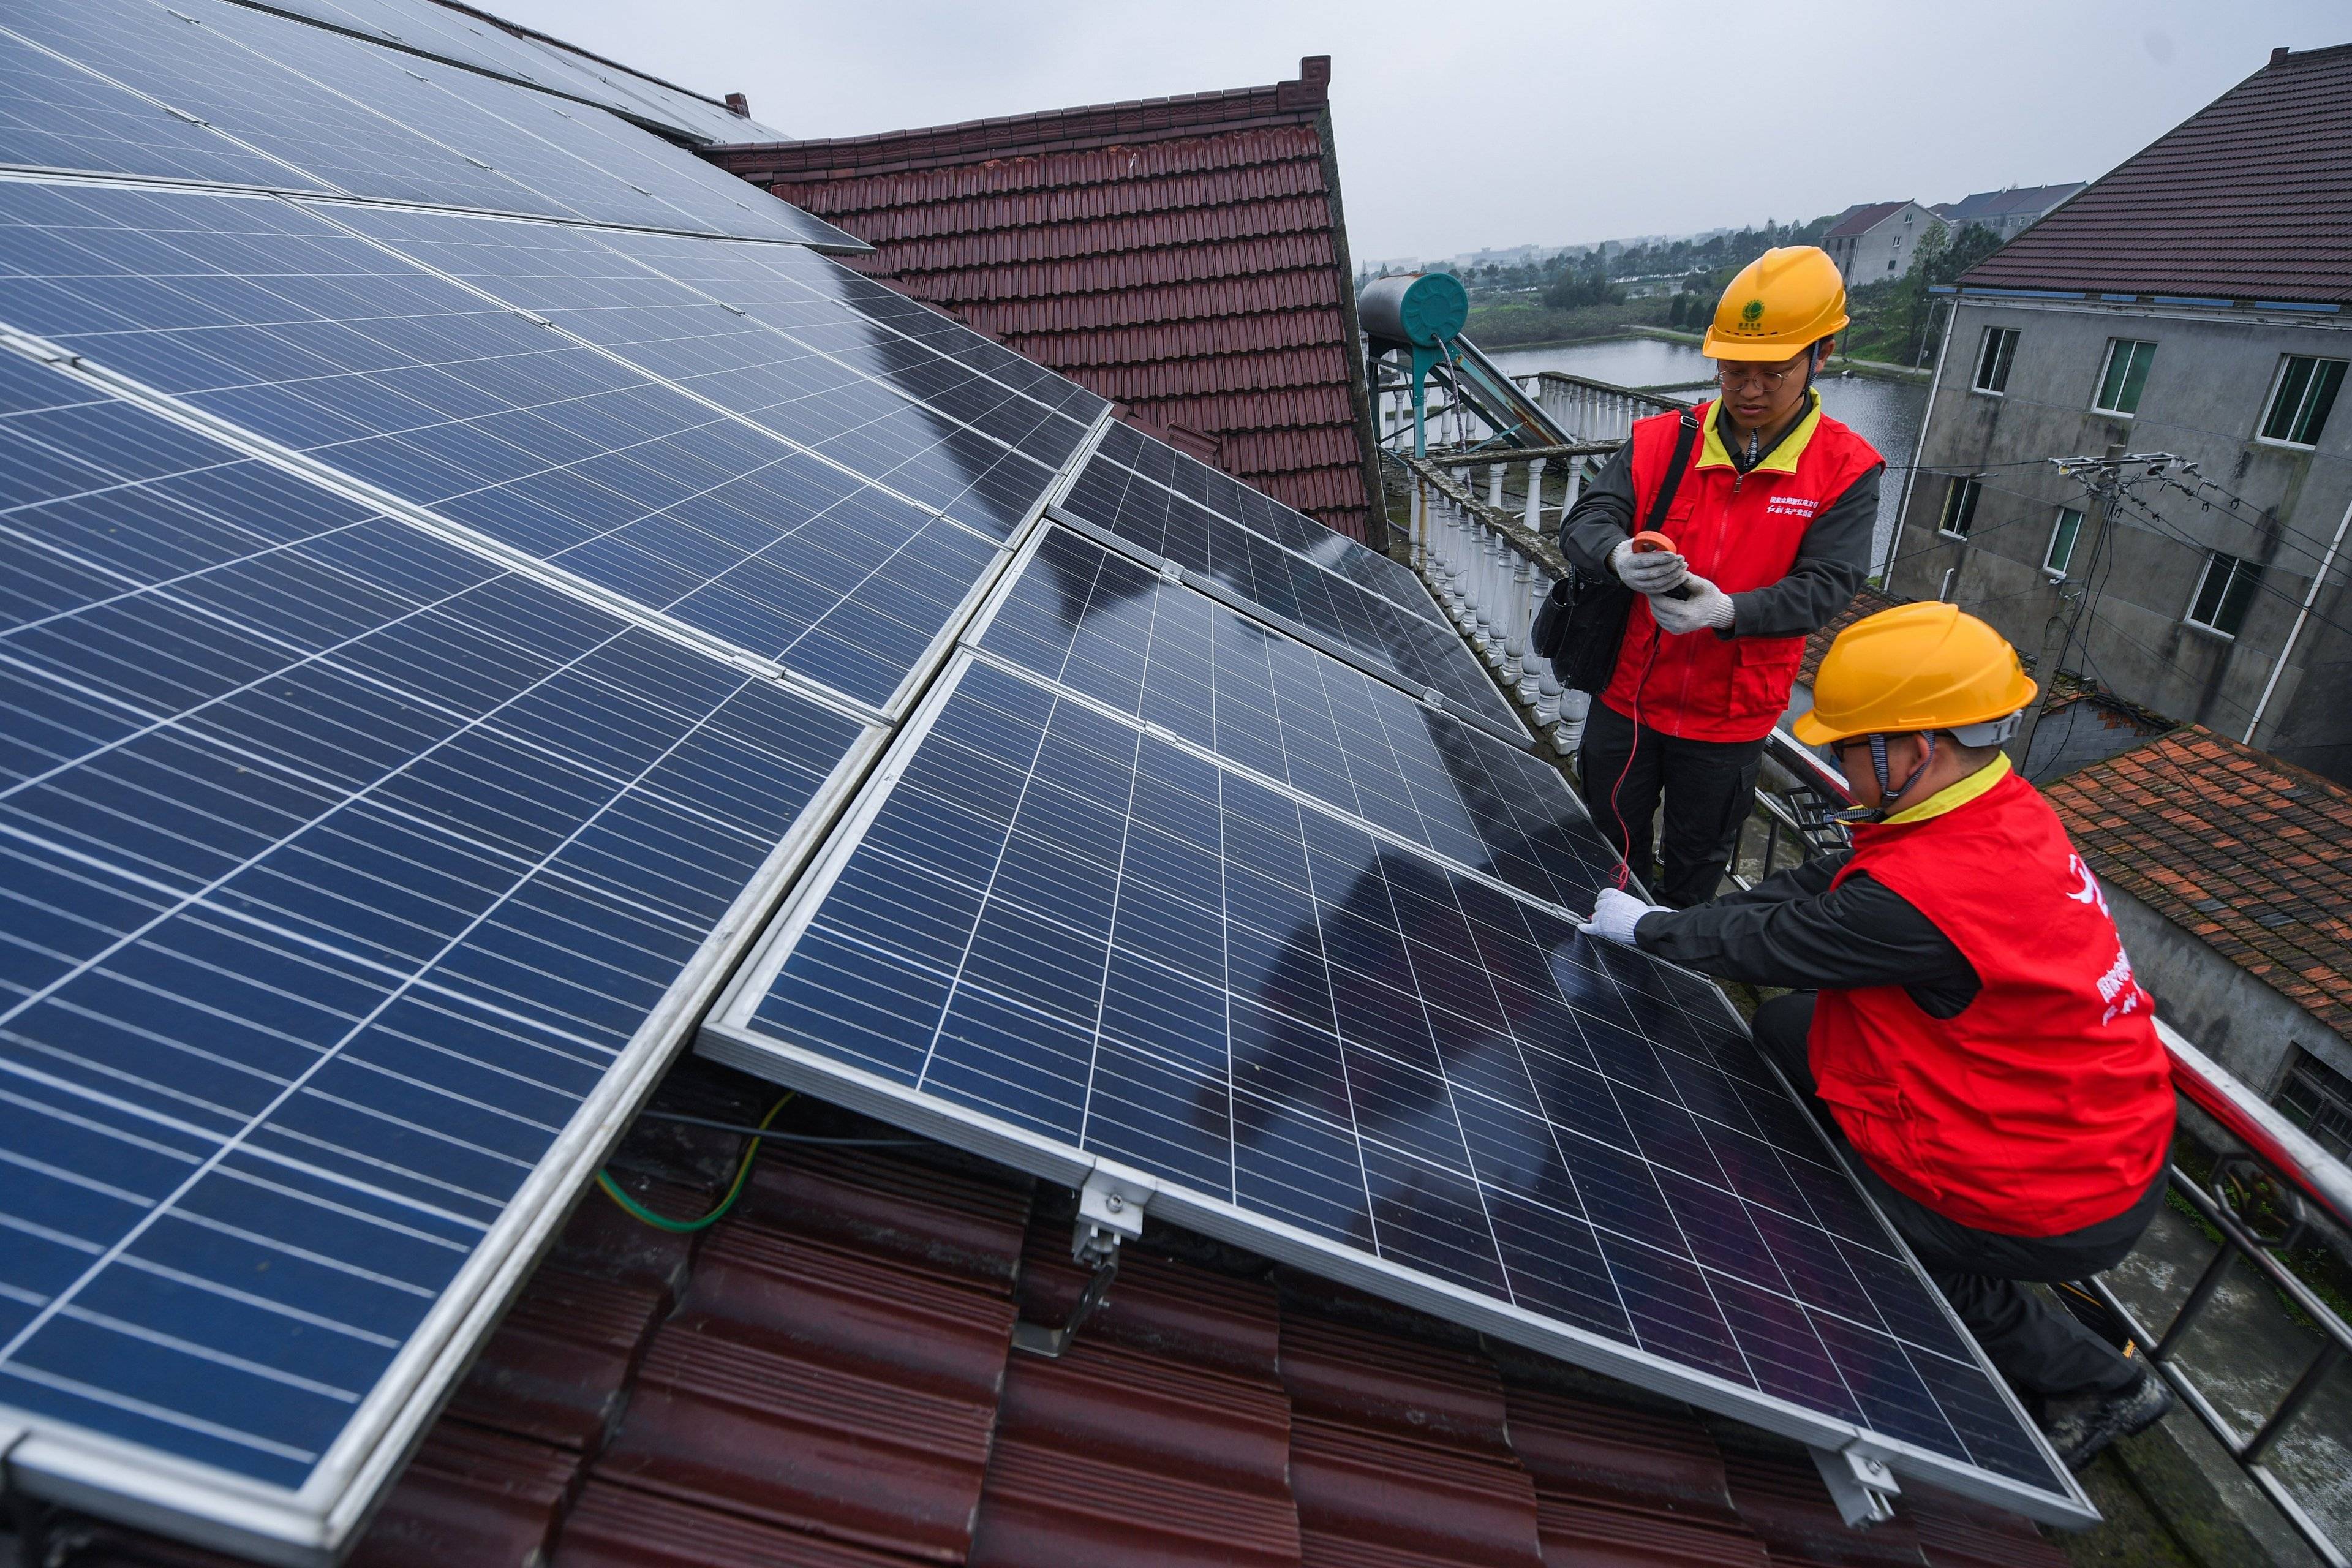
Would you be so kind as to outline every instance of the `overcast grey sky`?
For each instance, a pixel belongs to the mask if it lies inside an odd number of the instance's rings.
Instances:
[[[1868,199],[1951,200],[1971,191],[2096,176],[2262,66],[2273,44],[2306,48],[2352,41],[2352,7],[2311,0],[1969,0],[1935,6],[1886,0],[1788,0],[1771,5],[1576,1],[1527,5],[1208,0],[1149,5],[1010,0],[477,0],[511,18],[713,95],[741,89],[761,120],[800,138],[856,134],[1086,104],[1259,84],[1295,76],[1301,55],[1331,54],[1335,122],[1351,249],[1359,260],[1806,218]]]

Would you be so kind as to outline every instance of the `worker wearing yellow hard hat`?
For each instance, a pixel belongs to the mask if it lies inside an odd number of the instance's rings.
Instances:
[[[1816,247],[1771,249],[1741,270],[1723,294],[1703,347],[1718,363],[1719,395],[1688,413],[1643,418],[1561,524],[1560,549],[1585,580],[1622,583],[1635,594],[1612,657],[1563,675],[1593,694],[1581,733],[1579,775],[1597,826],[1621,855],[1628,879],[1651,882],[1654,837],[1664,863],[1657,888],[1668,904],[1695,904],[1714,895],[1749,808],[1764,738],[1784,711],[1808,636],[1843,610],[1867,574],[1884,460],[1858,434],[1823,414],[1811,381],[1848,320],[1838,268]]]
[[[1987,624],[1941,603],[1905,605],[1859,620],[1840,635],[1819,668],[1813,710],[1793,721],[1796,735],[1832,752],[1862,806],[1851,850],[1815,859],[1706,905],[1675,912],[1604,889],[1587,931],[1715,975],[1793,990],[1757,1009],[1753,1036],[1853,1154],[1859,1176],[2000,1369],[2025,1397],[2040,1402],[2053,1449],[2071,1466],[2161,1417],[2170,1402],[2162,1380],[2021,1285],[2085,1279],[2126,1257],[2162,1202],[2175,1107],[2167,1056],[2102,892],[2050,806],[1998,749],[2037,691],[2011,647]]]

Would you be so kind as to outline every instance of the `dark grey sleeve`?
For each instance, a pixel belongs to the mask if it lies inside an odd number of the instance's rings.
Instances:
[[[1864,873],[1855,873],[1834,889],[1761,902],[1722,900],[1685,910],[1657,912],[1643,917],[1636,928],[1636,943],[1643,951],[1702,973],[1750,984],[1801,989],[1845,989],[1897,984],[1906,987],[1923,1008],[1937,1017],[1953,1016],[1973,1000],[1981,982],[1959,949],[1914,905]]]
[[[1631,475],[1631,444],[1629,440],[1612,455],[1600,475],[1589,482],[1559,529],[1559,547],[1570,563],[1598,574],[1609,575],[1608,555],[1628,536],[1635,501]]]
[[[1797,899],[1816,898],[1826,892],[1836,873],[1852,856],[1849,849],[1805,860],[1773,874],[1749,889],[1722,894],[1712,902],[1718,907],[1778,903]]]
[[[1809,635],[1826,624],[1848,605],[1867,576],[1884,467],[1874,467],[1854,482],[1809,524],[1791,570],[1779,581],[1759,589],[1731,594],[1735,615],[1733,637],[1790,637]]]

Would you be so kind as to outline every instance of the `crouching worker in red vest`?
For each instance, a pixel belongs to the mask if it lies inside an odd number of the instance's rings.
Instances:
[[[1620,851],[1634,877],[1678,908],[1713,898],[1750,807],[1763,739],[1785,711],[1807,637],[1845,608],[1867,574],[1884,459],[1860,436],[1823,414],[1811,380],[1849,320],[1838,268],[1818,247],[1771,249],[1735,278],[1719,304],[1703,352],[1720,362],[1721,396],[1696,408],[1697,431],[1685,443],[1678,414],[1643,419],[1561,525],[1560,546],[1568,560],[1591,574],[1612,574],[1637,592],[1610,684],[1594,698],[1583,729],[1579,768],[1583,793],[1602,837]],[[1635,552],[1630,536],[1654,528],[1674,542],[1673,552]],[[1662,795],[1664,881],[1652,883],[1651,840]],[[1655,501],[1678,460],[1682,468],[1661,521],[1652,522]]]
[[[2012,649],[1991,627],[1946,604],[1910,604],[1861,620],[1840,635],[1820,668],[1814,710],[1793,722],[1798,738],[1832,751],[1866,814],[1848,854],[1811,861],[1702,907],[1674,912],[1604,889],[1589,931],[1707,973],[1794,990],[1757,1010],[1754,1037],[1850,1145],[1859,1176],[2005,1377],[2042,1411],[2054,1449],[2071,1468],[2162,1416],[2171,1401],[2162,1379],[2020,1283],[2077,1280],[2113,1267],[2130,1252],[2163,1199],[2175,1105],[2168,1058],[2101,892],[2052,809],[1997,748],[2037,693]]]

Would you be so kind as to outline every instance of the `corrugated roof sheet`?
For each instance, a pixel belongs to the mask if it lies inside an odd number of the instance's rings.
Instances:
[[[357,1568],[424,1563],[604,1568],[906,1568],[922,1563],[1031,1568],[1685,1568],[1829,1563],[1937,1568],[2062,1568],[2065,1558],[2017,1517],[1907,1492],[1895,1525],[1846,1531],[1804,1457],[1771,1447],[1672,1405],[1511,1351],[1499,1360],[1474,1335],[1182,1233],[1152,1230],[1127,1248],[1111,1297],[1055,1361],[1010,1350],[1014,1313],[1049,1328],[1066,1323],[1086,1281],[1068,1258],[1072,1197],[946,1152],[776,1147],[765,1154],[740,1209],[693,1239],[647,1229],[592,1192],[358,1547]],[[631,1192],[663,1214],[702,1213],[725,1177],[732,1139],[670,1129],[633,1133]],[[52,1537],[58,1568],[230,1568],[232,1560],[113,1526],[85,1523]],[[554,1343],[583,1358],[583,1387],[551,1428],[542,1384]],[[647,1144],[662,1144],[675,1180],[643,1180]],[[611,1387],[614,1358],[635,1368],[625,1387]],[[704,1096],[697,1110],[740,1115]]]
[[[2045,791],[2079,848],[2100,878],[2126,889],[2302,1006],[2323,1025],[2352,1042],[2352,892],[2342,868],[2352,860],[2352,790],[2197,726],[2189,726],[2067,774]]]
[[[2295,53],[2276,50],[2266,67],[2124,163],[1965,275],[1962,285],[2340,303],[2352,301],[2352,45]]]
[[[1934,208],[1937,215],[1954,223],[1980,222],[2023,213],[2042,214],[2084,188],[2084,181],[2033,187],[2015,187],[1998,191],[1972,194],[1956,202],[1939,205]]]
[[[1119,404],[1121,415],[1197,452],[1265,492],[1362,540],[1375,503],[1366,451],[1365,402],[1327,117],[1328,59],[1303,61],[1301,79],[1261,88],[1063,110],[852,139],[725,149],[709,154],[725,166],[839,224],[877,248],[853,263]]]

